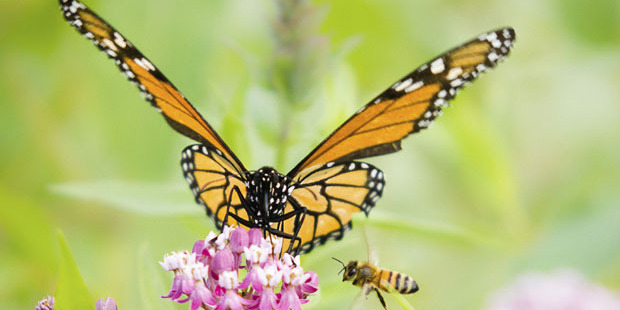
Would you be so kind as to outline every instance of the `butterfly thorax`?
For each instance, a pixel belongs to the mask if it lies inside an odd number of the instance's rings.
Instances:
[[[259,227],[264,225],[268,226],[271,222],[279,221],[279,218],[283,215],[287,200],[294,187],[290,185],[292,180],[271,167],[263,167],[249,174],[246,183],[247,193],[246,200],[247,208],[254,223]]]

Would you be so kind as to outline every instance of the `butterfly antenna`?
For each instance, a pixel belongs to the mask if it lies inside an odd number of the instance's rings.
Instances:
[[[341,263],[342,267],[342,269],[338,272],[338,276],[339,275],[343,272],[345,268],[345,264],[341,261],[338,259],[334,257],[331,258],[335,260],[340,263]]]

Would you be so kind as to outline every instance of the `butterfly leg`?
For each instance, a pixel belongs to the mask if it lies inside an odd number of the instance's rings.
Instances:
[[[295,242],[298,242],[297,250],[295,254],[297,255],[301,248],[301,240],[298,236],[299,231],[305,219],[307,212],[307,208],[303,207],[299,208],[296,208],[292,211],[281,216],[277,218],[271,219],[271,222],[278,222],[278,227],[283,224],[284,221],[289,219],[295,216],[294,225],[295,228],[293,234],[286,234],[290,237],[286,237],[292,240],[286,252],[290,252]],[[282,232],[281,229],[278,229],[279,232]]]
[[[295,256],[298,255],[301,250],[301,240],[298,236],[301,226],[303,223],[305,219],[307,212],[307,208],[303,208],[301,213],[296,215],[295,222],[295,229],[293,235],[294,240],[299,242],[296,251]],[[292,248],[294,242],[290,242],[288,250],[287,248],[287,252],[290,252]],[[299,219],[301,216],[301,220]]]
[[[262,230],[265,232],[271,234],[269,235],[274,235],[278,237],[294,240],[294,236],[291,234],[286,233],[276,228],[268,227],[266,227]],[[300,241],[300,238],[296,238],[299,239]]]
[[[239,223],[237,224],[243,225],[247,227],[254,227],[252,226],[253,224],[249,221],[244,219],[233,213],[231,213],[230,216],[235,220]]]
[[[222,225],[221,229],[223,230],[223,227],[227,225],[228,217],[230,213],[231,215],[230,209],[232,205],[231,203],[232,199],[234,193],[236,193],[241,203],[241,205],[245,207],[247,205],[245,199],[242,194],[238,186],[235,185],[231,191],[227,202],[227,207],[224,219],[222,223]],[[251,221],[250,214],[248,213],[249,220]],[[248,208],[244,208],[247,212]]]

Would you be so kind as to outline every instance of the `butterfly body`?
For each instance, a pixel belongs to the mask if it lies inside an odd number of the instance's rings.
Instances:
[[[155,65],[118,31],[78,0],[59,0],[63,16],[74,28],[108,56],[138,89],[146,100],[152,104],[174,130],[200,143],[186,147],[182,153],[181,166],[196,200],[220,229],[224,223],[256,228],[285,238],[283,247],[303,254],[330,240],[339,240],[351,226],[352,214],[362,212],[367,215],[381,196],[385,182],[381,170],[369,164],[356,160],[400,151],[402,139],[429,126],[460,88],[466,85],[507,56],[515,36],[514,29],[504,28],[489,32],[443,54],[402,78],[359,110],[314,149],[287,174],[282,174],[267,166],[255,171],[248,170],[213,128]]]
[[[271,167],[265,166],[256,171],[248,173],[245,183],[247,192],[244,206],[252,216],[252,222],[259,227],[263,228],[269,226],[275,222],[280,222],[283,215],[289,197],[294,188],[291,184],[292,180]]]

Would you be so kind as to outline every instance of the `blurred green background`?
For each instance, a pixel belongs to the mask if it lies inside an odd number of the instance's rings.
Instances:
[[[417,280],[422,290],[405,298],[418,309],[482,309],[488,296],[523,272],[571,268],[581,271],[591,280],[616,290],[620,285],[620,1],[520,1],[408,1],[404,0],[316,1],[166,1],[158,0],[110,1],[90,0],[85,3],[118,29],[155,63],[219,132],[250,169],[273,164],[284,173],[355,110],[404,75],[440,53],[489,30],[508,25],[517,29],[517,43],[510,58],[462,92],[432,128],[405,140],[401,152],[369,161],[383,169],[388,180],[384,195],[368,219],[355,217],[353,231],[340,242],[332,242],[301,258],[305,268],[319,272],[321,292],[306,308],[339,309],[355,304],[359,289],[340,281],[338,264],[330,259],[367,259],[367,243],[377,255],[381,266],[409,274]],[[175,305],[158,297],[167,293],[171,279],[156,263],[168,251],[188,249],[213,228],[182,179],[179,163],[181,149],[192,142],[170,129],[106,57],[63,21],[57,1],[0,1],[0,280],[0,309],[27,309],[55,289],[58,273],[58,248],[54,232],[62,229],[93,298],[114,296],[121,309],[188,309],[188,305]],[[372,296],[358,306],[378,310],[376,298]],[[393,297],[385,296],[391,309],[399,309]]]

